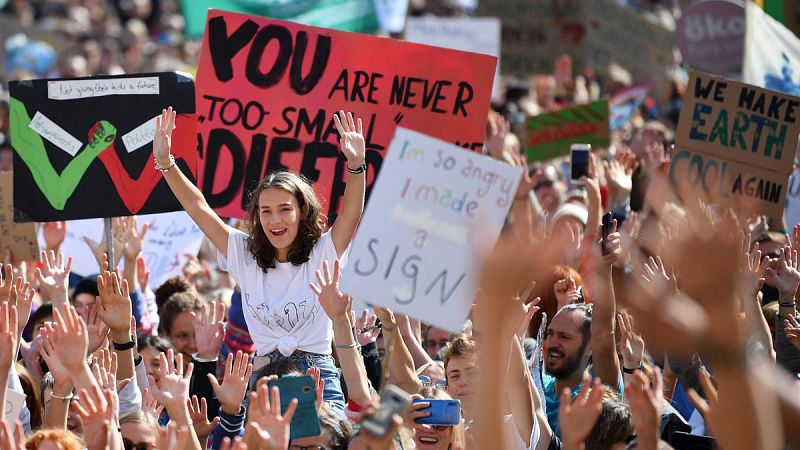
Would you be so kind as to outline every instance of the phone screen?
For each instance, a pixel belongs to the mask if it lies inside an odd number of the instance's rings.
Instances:
[[[588,176],[589,158],[590,150],[586,149],[577,149],[573,148],[571,152],[571,180],[580,180],[583,176]]]

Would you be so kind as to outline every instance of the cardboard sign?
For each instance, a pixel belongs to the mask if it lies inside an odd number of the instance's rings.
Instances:
[[[180,0],[181,9],[186,22],[186,33],[189,38],[195,39],[203,37],[206,23],[206,15],[209,8],[217,8],[223,10],[288,20],[309,25],[370,34],[378,29],[379,21],[374,0]]]
[[[459,18],[426,16],[428,17],[409,17],[405,32],[405,40],[412,42],[489,55],[499,57],[501,48],[501,24],[499,18],[489,17],[467,17]],[[500,100],[502,95],[500,88],[500,75],[498,66],[493,86],[493,100]]]
[[[466,319],[476,293],[481,257],[494,246],[513,200],[521,175],[521,169],[476,153],[465,152],[452,144],[399,127],[384,162],[385,168],[380,175],[352,246],[342,280],[342,290],[362,301],[385,307],[452,331],[458,330]]]
[[[173,153],[183,171],[191,178],[196,177],[197,141],[194,115],[194,86],[191,78],[175,73],[159,73],[127,76],[48,80],[14,81],[10,83],[10,125],[11,141],[14,151],[15,221],[50,221],[85,218],[112,217],[177,210],[181,208],[160,173],[153,168],[152,141],[155,130],[153,118],[171,104],[179,114],[173,141]]]
[[[207,201],[223,217],[243,217],[248,194],[269,171],[288,169],[301,173],[314,183],[318,193],[326,200],[324,208],[334,213],[339,210],[346,180],[345,159],[338,147],[338,136],[331,116],[337,111],[346,109],[362,119],[367,148],[368,186],[381,166],[383,156],[398,123],[477,151],[482,148],[496,62],[494,57],[431,47],[394,40],[305,26],[293,23],[215,10],[210,10],[196,80],[202,163],[200,185]]]
[[[170,278],[183,274],[183,268],[188,260],[189,256],[197,256],[204,237],[203,233],[190,217],[183,211],[143,216],[138,217],[139,227],[144,223],[150,223],[143,249],[143,257],[150,273],[149,286],[154,290]]]
[[[756,168],[766,169],[788,177],[796,151],[800,129],[800,98],[738,82],[727,80],[700,72],[692,72],[683,101],[682,109],[676,133],[676,147],[689,149],[725,160],[738,162]]]
[[[608,100],[599,100],[588,104],[541,114],[527,119],[525,144],[528,154],[528,161],[543,161],[569,154],[570,145],[574,143],[584,143],[591,144],[594,149],[606,147],[610,144]]]
[[[0,252],[5,252],[6,248],[10,248],[13,262],[16,263],[23,261],[39,261],[39,248],[36,236],[36,224],[32,223],[26,223],[22,224],[13,222],[13,208],[12,204],[13,196],[13,181],[11,172],[0,172]]]
[[[788,175],[758,168],[708,154],[676,149],[672,156],[670,167],[670,178],[680,190],[688,191],[699,190],[711,201],[739,209],[744,208],[749,211],[755,211],[773,218],[782,218],[788,187]]]

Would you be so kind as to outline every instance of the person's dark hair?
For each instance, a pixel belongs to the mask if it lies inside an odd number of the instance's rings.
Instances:
[[[53,303],[44,303],[36,309],[36,311],[30,316],[29,323],[31,327],[38,322],[40,322],[48,318],[52,318],[54,314],[53,311]]]
[[[270,363],[261,368],[256,374],[256,380],[273,375],[277,375],[279,377],[288,376],[300,376],[304,375],[301,369],[295,364],[286,359],[282,359]]]
[[[272,188],[282,189],[293,195],[297,201],[300,211],[300,220],[298,226],[297,236],[289,248],[288,261],[297,266],[309,261],[311,251],[322,235],[323,225],[320,216],[321,207],[320,202],[309,182],[302,176],[286,171],[277,171],[269,174],[257,187],[252,193],[248,207],[248,230],[250,237],[247,243],[247,248],[263,271],[276,267],[276,250],[269,241],[260,222],[259,205],[259,197],[262,191]]]
[[[189,312],[201,310],[203,304],[201,300],[196,296],[187,292],[179,292],[172,295],[169,299],[163,306],[159,314],[160,318],[159,330],[164,334],[169,335],[171,330],[174,319],[180,314],[184,312]]]
[[[352,436],[352,428],[350,424],[347,420],[341,420],[334,415],[329,406],[323,402],[319,412],[319,417],[321,433],[325,443],[324,447],[330,450],[347,450]]]
[[[96,277],[89,276],[80,280],[76,285],[73,291],[72,297],[73,303],[74,300],[79,294],[86,293],[93,295],[95,297],[99,296],[99,292]]]
[[[476,341],[465,335],[458,335],[452,339],[442,353],[442,359],[444,363],[445,370],[451,358],[455,357],[472,356],[476,355],[478,349]]]
[[[579,303],[569,304],[560,309],[557,314],[563,313],[581,312],[584,319],[580,329],[585,342],[587,342],[591,335],[592,308],[591,304]]]
[[[40,428],[42,424],[43,403],[39,387],[34,381],[31,375],[27,369],[23,364],[17,364],[16,367],[18,373],[18,377],[26,397],[26,405],[30,412],[30,425],[33,430]]]
[[[154,291],[155,301],[158,311],[160,312],[163,306],[170,298],[173,294],[181,292],[186,292],[190,290],[192,286],[188,279],[182,276],[176,276],[167,280]]]
[[[157,336],[145,336],[139,339],[138,340],[138,353],[146,349],[151,347],[156,349],[160,353],[166,353],[168,349],[173,349],[172,343],[167,339],[161,336]]]
[[[635,435],[635,431],[633,423],[633,419],[629,409],[625,404],[619,401],[603,401],[601,413],[594,427],[585,442],[586,448],[591,449],[604,450],[609,449],[616,443],[625,442]]]

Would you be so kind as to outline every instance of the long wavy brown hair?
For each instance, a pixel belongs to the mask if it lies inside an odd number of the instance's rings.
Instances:
[[[321,204],[308,180],[304,176],[285,171],[269,173],[253,192],[248,207],[248,232],[250,236],[247,245],[248,251],[252,254],[260,268],[265,272],[269,269],[276,267],[276,250],[269,241],[260,222],[259,207],[259,196],[261,192],[271,188],[277,188],[285,190],[294,196],[300,208],[300,220],[298,226],[297,236],[290,246],[288,254],[288,261],[297,266],[308,261],[313,248],[320,238],[323,230],[323,223],[321,217]]]

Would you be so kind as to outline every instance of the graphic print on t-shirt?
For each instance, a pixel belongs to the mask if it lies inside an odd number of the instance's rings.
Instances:
[[[317,314],[320,309],[318,302],[312,301],[309,309],[307,300],[300,300],[299,302],[291,301],[282,305],[282,310],[277,308],[271,312],[271,309],[265,300],[258,304],[251,303],[250,294],[244,293],[245,302],[252,314],[259,322],[265,326],[270,327],[273,323],[282,329],[288,332],[301,322],[310,321],[313,326]]]

